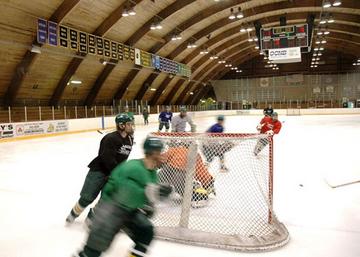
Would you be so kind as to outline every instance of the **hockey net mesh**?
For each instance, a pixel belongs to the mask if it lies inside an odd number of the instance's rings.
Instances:
[[[285,244],[289,240],[287,229],[277,220],[272,208],[273,177],[272,170],[272,138],[256,134],[234,134],[154,133],[153,135],[161,138],[165,144],[164,157],[165,161],[158,173],[160,183],[168,183],[174,186],[174,192],[169,200],[158,205],[156,214],[153,220],[159,238],[191,244],[248,251],[260,251],[278,247]],[[259,154],[255,157],[254,150],[261,145],[262,149]]]

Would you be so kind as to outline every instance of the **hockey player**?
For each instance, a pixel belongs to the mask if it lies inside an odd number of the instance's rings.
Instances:
[[[105,184],[112,170],[120,163],[127,160],[133,145],[133,139],[131,135],[133,134],[133,120],[126,114],[118,114],[115,119],[117,130],[104,136],[101,141],[98,155],[88,166],[90,169],[86,177],[84,184],[80,193],[80,198],[72,209],[66,220],[67,224],[73,223],[76,218],[83,212],[85,208],[95,200]],[[93,214],[91,209],[87,217],[91,219]]]
[[[189,143],[179,140],[172,145],[164,154],[164,163],[161,167],[159,174],[159,181],[173,185],[176,193],[178,193],[182,197],[184,194],[186,174],[186,170],[188,163],[188,158],[190,149],[189,147]],[[195,167],[195,171],[193,184],[192,203],[192,207],[201,207],[207,205],[208,196],[211,192],[215,194],[214,189],[214,178],[209,172],[202,159],[199,153],[196,153]]]
[[[170,127],[170,123],[172,119],[173,113],[172,114],[170,106],[166,106],[166,107],[165,111],[162,111],[159,116],[159,130],[158,130],[160,133],[165,125],[165,130],[167,133]]]
[[[207,164],[207,165],[213,161],[214,157],[219,157],[220,161],[220,172],[228,172],[228,168],[225,165],[225,159],[224,154],[233,148],[233,143],[229,142],[216,142],[208,141],[210,142],[204,144],[203,147],[203,152],[206,158]],[[225,118],[224,115],[219,115],[217,118],[217,123],[216,123],[207,130],[207,133],[223,133],[224,131],[224,122]]]
[[[265,116],[257,127],[257,130],[262,134],[266,134],[269,136],[273,136],[274,134],[278,134],[280,131],[282,126],[280,121],[278,119],[278,115],[276,112],[272,113],[271,117],[267,116]],[[262,138],[260,139],[259,139],[255,147],[254,152],[254,154],[256,157],[269,142],[267,138]]]
[[[164,199],[169,196],[172,191],[172,187],[168,185],[162,185],[157,183],[157,174],[156,169],[161,165],[162,159],[161,152],[163,148],[163,144],[160,139],[153,137],[148,137],[145,141],[143,146],[145,154],[145,159],[131,160],[116,167],[113,171],[105,187],[100,201],[96,208],[96,214],[92,223],[86,244],[83,249],[77,256],[80,257],[99,257],[102,253],[108,249],[117,233],[123,230],[134,241],[134,246],[130,252],[129,257],[143,257],[153,239],[154,233],[153,225],[149,219],[154,214],[154,204],[160,200]]]
[[[127,106],[125,106],[124,111],[125,115],[126,113],[134,122],[134,116],[133,112],[131,112],[129,111],[129,107]]]
[[[146,107],[145,106],[142,113],[144,121],[144,125],[148,125],[149,123],[148,119],[149,115],[149,113]]]
[[[270,116],[272,115],[274,111],[271,104],[269,104],[268,107],[263,110],[263,114],[266,116],[272,117]]]
[[[171,122],[172,128],[172,132],[187,132],[185,131],[186,127],[186,123],[190,123],[189,124],[191,128],[191,132],[196,132],[196,126],[193,122],[190,116],[187,115],[187,111],[185,107],[181,107],[180,109],[180,113],[179,115],[174,117]]]

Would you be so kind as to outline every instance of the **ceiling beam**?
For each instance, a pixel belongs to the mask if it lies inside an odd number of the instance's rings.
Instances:
[[[128,45],[133,46],[141,39],[150,31],[150,27],[156,17],[161,17],[163,20],[190,4],[194,3],[194,0],[183,0],[181,1],[176,1],[155,15],[150,19],[143,25],[134,33],[130,37],[130,38],[124,43]],[[125,89],[129,87],[132,82],[140,71],[140,69],[138,70],[129,72],[125,80],[119,85],[116,93],[113,98],[116,99],[121,99],[126,90]],[[138,92],[141,92],[146,89],[140,88]],[[149,84],[150,83],[146,81],[142,85]],[[121,95],[120,92],[124,92]]]
[[[172,98],[176,95],[179,90],[181,85],[185,80],[186,79],[180,78],[175,84],[172,89],[173,90],[168,90],[168,92],[166,98],[161,102],[158,101],[157,104],[162,105],[160,104],[165,104],[167,105],[171,103]]]
[[[127,90],[129,85],[132,80],[132,78],[140,71],[137,69],[132,69],[127,75],[124,81],[122,82],[120,87],[119,87],[114,95],[113,99],[117,99],[117,100],[122,98]]]
[[[259,12],[269,12],[268,16],[257,21],[263,24],[264,23],[277,22],[282,15],[272,15],[272,12],[276,12],[280,7],[289,8],[294,7],[293,3],[287,3],[282,2],[275,4],[267,5],[260,7],[253,8],[252,10],[248,10],[249,14],[252,12],[254,14],[259,14]],[[228,24],[234,21],[225,18],[221,20],[216,22],[192,36],[199,39],[204,36],[210,34]],[[234,28],[230,29],[205,43],[208,48],[210,41],[214,43],[219,41],[227,37],[223,34],[227,34],[227,36],[231,36],[235,33],[239,33],[239,30],[242,24]],[[345,14],[340,12],[338,13],[334,13],[333,15],[336,20],[342,19],[345,20],[349,20],[355,22],[359,22],[359,16],[351,14]],[[166,57],[172,59],[187,49],[187,41],[183,43],[171,53]],[[305,20],[309,12],[304,12],[297,6],[295,7],[300,9],[298,12],[291,12],[291,19],[301,18]],[[197,56],[198,56],[201,49],[201,47],[197,47],[191,54],[191,58],[189,55],[179,62],[188,63]],[[301,1],[301,7],[313,7],[314,3],[313,1]],[[359,33],[359,27],[347,26],[350,29],[354,29],[350,31],[352,32]],[[317,0],[317,6],[320,7],[322,2]],[[318,13],[322,10],[320,9],[314,12]],[[255,19],[251,19],[249,20],[255,21]],[[251,17],[245,16],[249,18]]]
[[[180,93],[175,102],[176,105],[184,104],[185,102],[183,100],[188,91],[188,88],[191,88],[195,83],[196,82],[192,81],[186,85],[183,89],[181,93]]]
[[[165,36],[164,37],[164,42],[161,42],[156,44],[151,48],[149,52],[154,53],[156,53],[164,47],[167,43],[171,42],[171,39],[173,35],[179,33],[178,28],[182,31],[184,31],[190,27],[200,22],[205,19],[209,18],[209,16],[214,15],[217,13],[245,2],[248,0],[234,0],[236,1],[226,2],[222,2],[203,10],[199,13],[196,14],[185,21],[179,25]],[[151,78],[150,79],[150,74],[145,80],[144,84],[142,85],[148,84]],[[135,74],[135,75],[131,80],[129,84],[131,84],[132,80],[134,80],[137,74]],[[143,90],[140,87],[139,91]],[[155,99],[156,103],[157,99]]]
[[[38,55],[37,53],[34,53],[29,50],[27,50],[24,56],[20,62],[17,66],[13,74],[11,81],[5,94],[4,101],[5,105],[9,106],[13,105],[18,93],[21,86],[28,72],[30,71],[31,67]],[[76,7],[80,0],[64,0],[51,16],[49,20],[59,23],[65,18],[68,13]],[[37,44],[37,40],[35,36],[33,42],[41,47],[42,45]]]
[[[168,75],[159,86],[156,90],[156,91],[153,95],[149,101],[149,105],[154,105],[158,102],[157,101],[171,80],[171,79]]]
[[[112,64],[114,65],[108,65],[103,69],[101,73],[98,77],[94,84],[85,101],[85,105],[88,106],[92,106],[92,105],[102,86],[104,82],[108,76],[112,71],[115,67],[116,64]],[[112,60],[112,62],[116,62],[116,60]]]
[[[80,61],[76,61],[74,57],[68,66],[65,71],[62,78],[58,83],[51,98],[49,103],[53,106],[57,106],[61,98],[69,80],[76,72],[83,60],[84,59],[80,59]],[[98,27],[93,33],[98,36],[104,36],[122,17],[122,13],[128,2],[124,2],[111,13]],[[98,81],[102,82],[101,81],[105,78],[103,77],[100,79],[98,78],[90,91],[86,98],[86,102],[91,105],[95,99],[102,86],[102,84],[95,83]],[[100,75],[105,74],[111,74],[106,72],[113,69],[113,65],[108,65],[111,67],[105,67],[103,71]],[[138,5],[142,0],[135,0]],[[73,65],[73,63],[78,63],[78,65]],[[94,99],[94,93],[96,94]],[[91,103],[90,99],[93,99]],[[67,80],[63,78],[69,79]]]
[[[142,100],[142,99],[146,92],[151,86],[153,82],[157,76],[157,73],[151,73],[147,81],[142,85],[140,89],[137,93],[134,99],[139,101]]]

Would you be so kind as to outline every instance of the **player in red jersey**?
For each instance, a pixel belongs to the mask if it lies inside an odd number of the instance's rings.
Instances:
[[[257,130],[262,134],[266,134],[270,136],[272,136],[279,133],[281,129],[282,124],[281,123],[278,119],[278,115],[275,111],[271,116],[266,116],[261,120],[259,125],[257,126]],[[254,154],[256,157],[269,142],[267,138],[261,138],[257,143],[254,150]]]

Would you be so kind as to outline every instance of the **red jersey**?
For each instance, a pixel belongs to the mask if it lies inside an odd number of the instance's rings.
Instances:
[[[270,130],[271,130],[275,133],[273,134],[278,134],[280,131],[282,126],[280,121],[278,120],[273,120],[271,117],[265,116],[261,121],[260,123],[262,126],[260,133],[264,134],[265,133]]]

